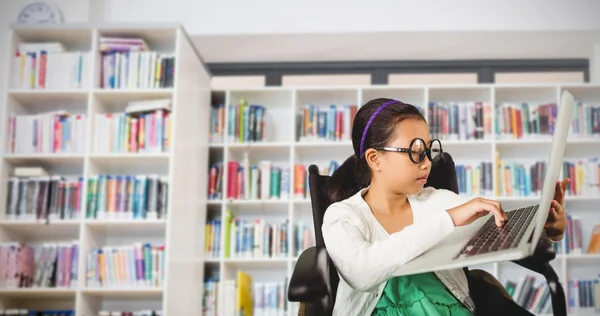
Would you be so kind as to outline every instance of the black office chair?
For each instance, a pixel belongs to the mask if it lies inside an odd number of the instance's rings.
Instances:
[[[321,228],[325,211],[331,203],[329,199],[327,190],[330,176],[320,175],[317,165],[309,165],[309,183],[316,245],[303,251],[297,261],[290,282],[288,290],[288,301],[293,302],[300,302],[299,316],[331,316],[335,300],[339,277],[334,265],[327,252],[322,235]],[[533,315],[515,302],[502,285],[490,274],[484,270],[464,268],[469,284],[471,296],[476,305],[477,315]],[[548,282],[554,315],[567,316],[565,295],[557,275],[549,262],[557,256],[550,242],[541,238],[536,252],[532,257],[513,262],[543,275]],[[426,185],[439,189],[447,189],[458,194],[458,186],[455,165],[451,155],[443,152],[441,159],[433,165]]]

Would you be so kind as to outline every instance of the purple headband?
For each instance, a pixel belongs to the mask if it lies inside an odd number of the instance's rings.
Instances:
[[[363,155],[364,144],[368,130],[375,118],[381,111],[390,105],[399,103],[403,103],[402,102],[397,100],[393,100],[387,102],[383,104],[372,114],[367,123],[364,129],[361,140],[360,147],[360,151],[359,153],[361,158]]]

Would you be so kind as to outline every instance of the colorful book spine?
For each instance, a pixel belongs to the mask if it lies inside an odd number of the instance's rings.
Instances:
[[[589,157],[591,158],[577,159],[578,160],[568,158],[563,161],[562,172],[563,178],[570,178],[571,180],[566,191],[566,195],[571,196],[600,196],[600,159],[597,157]]]
[[[101,52],[101,69],[100,88],[107,89],[149,89],[172,88],[174,83],[175,57],[171,54],[166,54],[153,51],[130,50],[130,48],[110,47],[105,47]]]
[[[583,313],[587,313],[596,314],[600,313],[600,275],[597,276],[599,277],[591,279],[571,278],[568,282],[568,287],[567,291],[569,312],[574,314]]]
[[[131,220],[154,219],[162,219],[166,218],[168,209],[168,181],[165,176],[153,175],[107,175],[103,174],[88,177],[88,189],[86,213],[86,219],[115,220]]]
[[[222,177],[223,179],[223,163],[218,162],[210,165],[208,175],[209,175],[208,180],[208,200],[219,200],[223,198]]]
[[[310,197],[309,177],[308,168],[310,166],[303,164],[296,164],[294,167],[294,172],[293,195],[294,199],[306,199]],[[319,166],[319,174],[323,175],[327,175],[331,176],[339,167],[341,165],[340,162],[332,160],[327,165],[323,165]]]
[[[86,263],[86,283],[88,287],[155,287],[160,287],[164,285],[165,250],[165,245],[155,245],[148,243],[136,243],[132,245],[118,246],[105,246],[101,248],[95,248],[88,251]]]
[[[209,133],[209,141],[212,143],[220,143],[224,142],[225,120],[225,107],[222,103],[211,107],[211,111]]]

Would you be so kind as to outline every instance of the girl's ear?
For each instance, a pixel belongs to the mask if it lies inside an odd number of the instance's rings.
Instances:
[[[380,156],[381,156],[380,152],[372,148],[368,148],[365,153],[365,157],[366,161],[369,166],[370,169],[374,171],[379,171],[380,167]]]

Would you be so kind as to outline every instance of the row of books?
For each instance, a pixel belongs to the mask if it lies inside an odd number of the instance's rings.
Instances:
[[[99,153],[154,153],[165,152],[169,150],[171,143],[171,128],[172,120],[170,111],[171,105],[171,100],[165,99],[163,100],[141,101],[130,102],[124,112],[120,112],[96,114],[95,118],[94,139],[94,150]]]
[[[587,137],[600,137],[600,104],[592,104],[576,101],[574,107],[574,111],[572,119],[571,129],[570,131],[572,135]]]
[[[524,102],[517,104],[518,103],[507,102],[496,105],[495,125],[496,129],[495,133],[501,139],[516,139],[529,138],[541,135],[553,135],[557,114],[557,107],[556,103],[541,104]]]
[[[297,137],[300,142],[309,141],[350,141],[351,137],[354,118],[358,110],[358,105],[333,105],[323,106],[307,105],[298,111],[296,117],[297,121],[296,128]]]
[[[60,153],[83,153],[85,150],[85,140],[87,121],[86,115],[82,114],[72,114],[65,111],[54,111],[50,112],[37,114],[9,114],[8,121],[7,152],[13,154],[37,154]]]
[[[596,279],[572,279],[568,280],[568,303],[569,311],[575,313],[593,310],[596,313],[600,313],[600,273]]]
[[[582,196],[580,195],[589,196],[600,196],[600,158],[596,157],[589,157],[589,158],[577,160],[572,160],[568,159],[563,162],[562,173],[563,171],[563,177],[567,177],[571,179],[566,191],[566,194]]]
[[[486,103],[477,101],[479,102],[452,102],[448,103],[440,102],[430,102],[428,105],[427,119],[429,124],[431,137],[446,140],[473,140],[490,139],[492,136],[492,106]]]
[[[288,309],[287,294],[287,278],[281,281],[255,282],[250,274],[243,271],[238,271],[236,279],[223,281],[221,286],[217,281],[212,280],[206,281],[205,287],[215,288],[222,287],[224,302],[222,312],[216,308],[217,304],[211,304],[205,311],[204,316],[213,316],[218,315],[223,316],[246,315],[262,316],[275,315],[284,315]],[[218,292],[210,290],[205,292],[205,296],[204,300],[210,302],[217,302],[216,296]]]
[[[273,162],[265,160],[261,161],[257,164],[251,164],[249,158],[248,154],[245,154],[243,161],[239,162],[235,161],[228,162],[227,199],[241,199],[245,200],[252,199],[289,199],[290,173],[290,168],[285,166],[276,166]]]
[[[227,121],[227,132],[228,142],[233,143],[240,143],[265,141],[267,138],[267,111],[265,106],[261,105],[249,104],[245,98],[241,98],[238,104],[228,106]]]
[[[223,174],[223,162],[217,162],[209,164],[208,179],[208,200],[219,200],[223,198],[223,180],[222,182]]]
[[[87,219],[118,220],[153,219],[159,219],[166,218],[168,206],[168,178],[154,174],[146,175],[121,175],[101,174],[103,175],[92,176],[88,178],[88,185],[86,215]]]
[[[79,219],[81,212],[81,201],[84,188],[83,185],[83,177],[65,177],[58,175],[50,175],[40,168],[17,167],[13,176],[9,177],[7,187],[5,219],[10,220],[47,220],[52,221],[56,220]]]
[[[112,89],[139,89],[168,88],[173,87],[174,80],[175,58],[173,54],[167,54],[149,50],[147,45],[142,38],[134,38],[100,37],[101,64],[101,79],[100,77],[101,88]]]
[[[594,226],[590,235],[587,249],[584,248],[583,243],[582,220],[577,216],[567,213],[567,228],[562,243],[555,243],[559,248],[560,253],[580,255],[584,253],[589,254],[600,254],[600,222]]]
[[[497,159],[496,196],[540,196],[543,185],[543,178],[546,172],[547,165],[547,161],[516,161],[500,160],[497,155]],[[600,193],[600,160],[595,157],[583,159],[566,159],[563,163],[561,178],[571,178],[565,194],[568,196],[598,196]]]
[[[532,275],[523,275],[517,280],[507,280],[504,285],[506,290],[516,303],[526,309],[535,314],[551,314],[552,310],[552,302],[550,296],[549,287],[548,283],[544,280],[536,283],[536,277]]]
[[[219,259],[222,255],[226,258],[287,258],[291,252],[290,247],[292,242],[296,256],[299,256],[301,252],[314,244],[314,234],[311,223],[306,224],[302,221],[298,221],[290,235],[290,222],[286,219],[278,223],[269,223],[259,218],[251,220],[237,218],[227,209],[223,223],[220,218],[208,220],[205,225],[205,236],[204,251],[207,257]]]
[[[148,243],[136,243],[132,245],[120,246],[106,246],[88,251],[86,265],[86,283],[88,287],[159,287],[164,284],[165,250],[165,246]]]
[[[162,316],[164,311],[160,310],[151,310],[147,309],[149,310],[126,311],[118,310],[107,311],[109,310],[102,310],[91,316]]]
[[[22,309],[0,309],[0,316],[75,316],[75,310],[44,310]]]
[[[299,200],[310,198],[309,176],[308,169],[309,165],[301,164],[294,164],[294,174],[293,193],[294,199],[301,199]],[[319,174],[323,175],[327,175],[331,176],[339,167],[340,165],[339,161],[331,160],[328,165],[323,165],[319,166]]]
[[[459,194],[465,196],[492,196],[493,188],[493,167],[491,162],[482,161],[482,162],[470,164],[456,164],[455,167]]]
[[[25,42],[19,44],[12,60],[11,81],[12,87],[18,89],[72,89],[85,88],[89,80],[87,79],[90,66],[89,58],[90,54],[86,52],[72,51],[67,51],[63,44],[59,42]]]
[[[45,243],[40,246],[35,248],[32,246],[17,242],[0,243],[0,288],[71,288],[75,286],[78,278],[78,261],[79,245],[77,240],[69,243]]]

